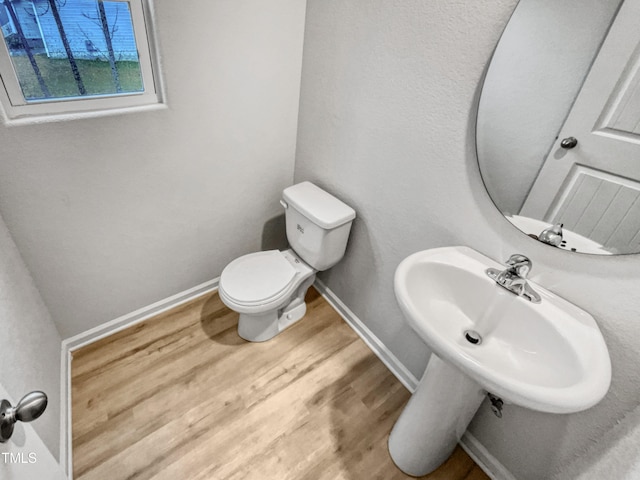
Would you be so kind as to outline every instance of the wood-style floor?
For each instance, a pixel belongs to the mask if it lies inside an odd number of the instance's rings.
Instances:
[[[178,480],[228,479],[285,480],[371,480],[411,479],[395,467],[387,451],[387,436],[410,394],[317,292],[310,288],[307,314],[303,320],[266,343],[248,343],[237,336],[237,314],[227,309],[214,292],[74,352],[72,364],[73,465],[75,480],[163,479]],[[459,447],[446,464],[426,478],[430,480],[485,480],[489,479]]]

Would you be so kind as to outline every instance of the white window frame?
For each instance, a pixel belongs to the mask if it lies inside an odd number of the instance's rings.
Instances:
[[[162,104],[161,85],[156,51],[153,40],[152,20],[152,7],[149,0],[107,0],[129,3],[144,90],[141,92],[42,99],[27,102],[22,92],[5,40],[0,38],[0,80],[4,88],[0,88],[0,103],[2,103],[5,123],[10,123],[14,120],[27,118],[37,122],[67,117],[70,114],[81,114],[78,116],[94,116],[101,113],[120,112],[145,106]]]

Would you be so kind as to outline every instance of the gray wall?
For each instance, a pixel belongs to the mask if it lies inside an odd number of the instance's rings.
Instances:
[[[60,425],[60,376],[61,338],[5,225],[0,216],[0,323],[2,330],[0,337],[0,382],[15,402],[28,392],[35,390],[42,390],[47,394],[49,402],[45,413],[32,424],[54,457],[59,459]],[[16,438],[20,440],[19,427],[16,431]]]
[[[473,434],[520,480],[548,478],[555,472],[563,479],[564,468],[638,403],[640,396],[640,297],[640,256],[609,258],[571,255],[536,242],[515,230],[497,211],[483,188],[475,156],[475,114],[480,79],[502,30],[515,5],[515,0],[470,2],[390,0],[308,0],[295,181],[313,180],[353,206],[358,213],[345,259],[320,277],[417,377],[422,373],[430,352],[406,325],[394,299],[392,280],[396,265],[408,254],[423,249],[449,245],[468,245],[499,261],[518,251],[533,259],[533,279],[595,315],[609,347],[613,365],[613,382],[609,394],[599,405],[583,413],[568,415],[543,414],[508,405],[500,421],[484,406],[470,427]]]
[[[0,127],[0,142],[3,150],[0,165],[0,210],[64,339],[68,337],[218,276],[228,261],[242,254],[260,249],[265,223],[282,212],[278,202],[282,189],[292,183],[305,9],[305,0],[237,0],[195,0],[186,9],[183,2],[154,2],[158,37],[169,108],[165,110],[27,126]]]

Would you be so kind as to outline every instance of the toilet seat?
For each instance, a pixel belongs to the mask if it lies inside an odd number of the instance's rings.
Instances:
[[[220,288],[226,298],[238,305],[249,307],[270,304],[286,296],[295,284],[299,272],[286,257],[284,252],[276,250],[271,250],[244,255],[231,262],[222,273],[220,281]]]

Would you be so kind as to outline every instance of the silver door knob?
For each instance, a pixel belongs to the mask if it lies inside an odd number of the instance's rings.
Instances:
[[[565,138],[561,141],[560,146],[565,149],[571,149],[577,146],[578,142],[578,140],[574,137],[569,137]]]
[[[0,443],[5,442],[10,438],[14,430],[14,426],[17,421],[28,422],[35,420],[45,411],[48,401],[46,394],[40,391],[34,391],[24,396],[15,407],[11,406],[10,402],[5,399],[0,400]]]

